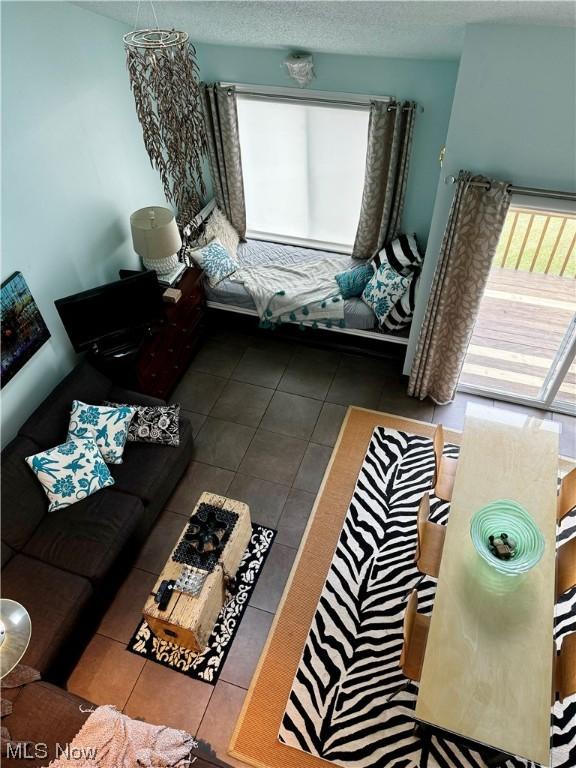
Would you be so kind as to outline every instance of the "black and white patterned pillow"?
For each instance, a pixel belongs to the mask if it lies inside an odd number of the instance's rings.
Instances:
[[[412,319],[415,307],[415,298],[420,277],[419,275],[413,277],[409,287],[405,294],[397,301],[392,309],[385,318],[381,325],[382,329],[390,331],[397,331],[402,329],[409,325]]]
[[[180,404],[175,405],[147,406],[135,405],[136,411],[129,426],[127,442],[143,442],[167,445],[175,447],[179,446],[179,424]],[[120,407],[119,404],[105,401],[105,405]]]
[[[386,261],[390,264],[397,273],[404,276],[408,276],[419,271],[422,263],[422,256],[420,255],[416,239],[414,235],[407,235],[401,234],[393,241],[384,247],[372,260],[375,271]]]

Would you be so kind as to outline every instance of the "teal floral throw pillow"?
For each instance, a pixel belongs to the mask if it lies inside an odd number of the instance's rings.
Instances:
[[[398,300],[406,293],[412,280],[412,275],[408,276],[401,275],[385,260],[378,268],[362,293],[362,299],[374,312],[381,327]]]
[[[113,485],[114,481],[96,443],[91,437],[87,439],[70,439],[58,446],[28,457],[25,460],[37,477],[49,500],[49,512],[69,506],[106,487]]]
[[[131,420],[136,412],[136,408],[128,406],[99,406],[91,405],[75,400],[72,407],[68,432],[68,438],[83,438],[90,437],[94,439],[105,461],[109,464],[122,464],[122,458]]]
[[[234,273],[237,269],[238,265],[231,257],[227,250],[218,239],[214,239],[209,243],[201,248],[191,251],[190,255],[199,267],[204,270],[210,286],[215,287],[225,279]]]

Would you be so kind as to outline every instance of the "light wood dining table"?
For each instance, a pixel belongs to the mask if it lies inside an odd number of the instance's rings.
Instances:
[[[505,410],[472,405],[467,411],[424,661],[415,714],[417,720],[481,744],[548,766],[550,758],[551,709],[553,677],[553,630],[555,591],[556,514],[559,437],[558,425]],[[545,549],[541,560],[531,571],[518,576],[501,575],[484,562],[473,547],[469,525],[475,512],[489,502],[503,498],[516,500],[530,513],[545,538]]]

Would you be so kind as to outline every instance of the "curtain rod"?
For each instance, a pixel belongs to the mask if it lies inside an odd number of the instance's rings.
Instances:
[[[325,104],[343,106],[351,108],[368,107],[373,100],[388,103],[395,101],[394,97],[321,91],[301,91],[296,88],[264,86],[253,86],[242,84],[221,82],[220,86],[234,91],[239,95],[261,99],[270,98],[279,101],[289,101],[315,103],[320,105]],[[424,109],[415,105],[402,108],[408,111],[416,108],[422,113]],[[390,106],[391,110],[396,108],[395,104]]]
[[[540,188],[517,186],[510,184],[507,189],[508,193],[513,194],[521,194],[529,196],[543,196],[556,199],[576,201],[576,193]],[[487,190],[490,189],[490,182],[470,181],[470,186],[482,187]],[[452,175],[445,177],[445,183],[455,184],[458,181],[457,177]]]

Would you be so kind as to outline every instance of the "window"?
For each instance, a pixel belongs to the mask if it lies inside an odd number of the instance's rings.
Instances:
[[[247,218],[248,236],[327,247],[351,253],[359,220],[365,169],[369,112],[368,106],[355,108],[300,102],[290,102],[238,94],[238,116]]]

